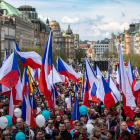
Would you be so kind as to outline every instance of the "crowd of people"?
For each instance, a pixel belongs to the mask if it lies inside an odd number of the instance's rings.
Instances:
[[[72,98],[73,100],[72,108],[67,109],[67,103],[65,102],[65,98],[69,97],[70,94],[74,92],[74,83],[70,80],[70,86],[67,86],[63,83],[57,83],[57,90],[60,94],[57,96],[55,101],[56,105],[54,109],[49,109],[48,103],[42,94],[35,95],[37,89],[34,85],[34,91],[30,95],[31,99],[34,94],[36,105],[40,110],[35,116],[42,114],[42,110],[48,110],[50,113],[50,117],[46,121],[43,127],[39,128],[36,124],[36,129],[34,129],[29,126],[23,121],[22,117],[16,118],[16,123],[13,123],[8,127],[4,129],[0,129],[0,140],[15,140],[15,137],[18,132],[22,132],[26,135],[26,140],[140,140],[140,110],[139,106],[136,107],[134,117],[132,118],[125,116],[123,106],[122,104],[109,109],[106,108],[100,100],[97,104],[89,100],[88,115],[80,115],[80,119],[78,120],[71,121],[72,112],[74,104],[74,97]],[[0,113],[0,117],[3,116],[8,115],[9,98],[5,95],[1,94],[0,97],[0,107],[1,105]],[[81,86],[81,80],[77,83],[78,89],[78,101],[80,106],[82,105]],[[14,109],[19,108],[22,110],[22,104],[21,103],[14,105]],[[87,124],[92,124],[93,128],[90,133],[88,130]],[[120,113],[120,108],[121,110],[121,116]]]

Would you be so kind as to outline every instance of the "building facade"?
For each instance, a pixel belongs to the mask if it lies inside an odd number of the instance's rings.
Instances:
[[[9,55],[14,51],[15,45],[15,41],[14,43],[15,37],[15,29],[16,31],[15,26],[15,24],[12,19],[8,19],[8,16],[2,16],[1,19],[1,51],[4,55],[4,51],[6,47],[8,55]]]
[[[106,56],[109,52],[109,48],[110,42],[108,38],[103,39],[105,40],[97,41],[97,42],[94,46],[94,51],[96,55],[96,58],[100,58],[104,57],[104,58],[108,56]]]
[[[56,52],[56,50],[59,54],[60,51],[64,51],[64,37],[62,35],[61,29],[59,23],[56,21],[51,21],[49,24],[49,25],[52,29],[53,35],[52,36],[52,40],[53,52]]]
[[[34,42],[34,30],[33,25],[26,14],[20,11],[16,8],[9,4],[4,1],[3,0],[0,4],[1,5],[2,15],[4,16],[8,16],[12,19],[15,24],[16,28],[15,36],[15,40],[19,46],[19,48],[29,48],[33,46]]]
[[[32,46],[41,48],[45,48],[47,39],[48,39],[49,31],[50,30],[48,25],[46,25],[48,21],[48,20],[47,18],[46,24],[38,18],[38,12],[37,14],[36,9],[30,6],[26,5],[22,6],[21,6],[17,9],[20,11],[26,14],[31,22],[32,24],[33,22],[33,28],[34,32],[33,30],[34,36],[34,44],[32,44]]]

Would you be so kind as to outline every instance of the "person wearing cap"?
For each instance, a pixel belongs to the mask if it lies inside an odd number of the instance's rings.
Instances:
[[[135,136],[132,134],[127,131],[129,130],[124,130],[123,132],[122,130],[121,136],[117,139],[120,140],[137,140]]]
[[[107,140],[115,140],[116,139],[115,135],[115,131],[113,130],[109,130],[107,133]]]
[[[94,126],[98,126],[98,115],[97,114],[93,114],[91,118],[91,122],[93,125]]]

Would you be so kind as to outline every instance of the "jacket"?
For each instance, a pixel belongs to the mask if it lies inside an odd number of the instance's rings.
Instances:
[[[130,137],[130,139],[128,140],[136,140],[136,138],[133,134],[129,133]],[[118,139],[118,140],[122,140],[122,139],[121,135]]]
[[[71,140],[72,138],[71,134],[66,130],[65,131],[61,133],[61,139],[64,140]]]

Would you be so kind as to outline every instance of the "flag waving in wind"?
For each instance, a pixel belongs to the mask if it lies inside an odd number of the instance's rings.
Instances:
[[[124,64],[123,58],[120,46],[119,44],[119,64],[121,79],[122,88],[123,102],[125,115],[131,118],[133,118],[134,113],[134,109],[136,106],[135,101],[135,97],[133,95],[131,86],[128,78]]]
[[[0,83],[6,86],[6,87],[11,88],[16,85],[19,79],[19,72],[17,60],[16,54],[14,51],[5,62],[0,69]]]
[[[39,83],[39,87],[40,91],[44,94],[46,100],[48,100],[48,104],[52,104],[51,93],[52,73],[53,68],[52,59],[52,32],[50,29],[50,32],[47,43],[46,42],[46,47],[44,53],[42,61],[40,76]]]
[[[69,78],[69,79],[74,81],[75,83],[79,81],[80,77],[73,69],[72,67],[65,63],[62,59],[58,57],[56,65],[57,64],[56,68],[57,66],[57,69],[58,73],[62,75],[64,75]]]
[[[17,53],[20,58],[22,63],[23,63],[24,67],[28,66],[28,64],[31,68],[36,69],[41,67],[41,59],[42,59],[40,55],[33,51],[24,52],[20,52],[20,51],[16,42],[15,43],[15,49]]]

